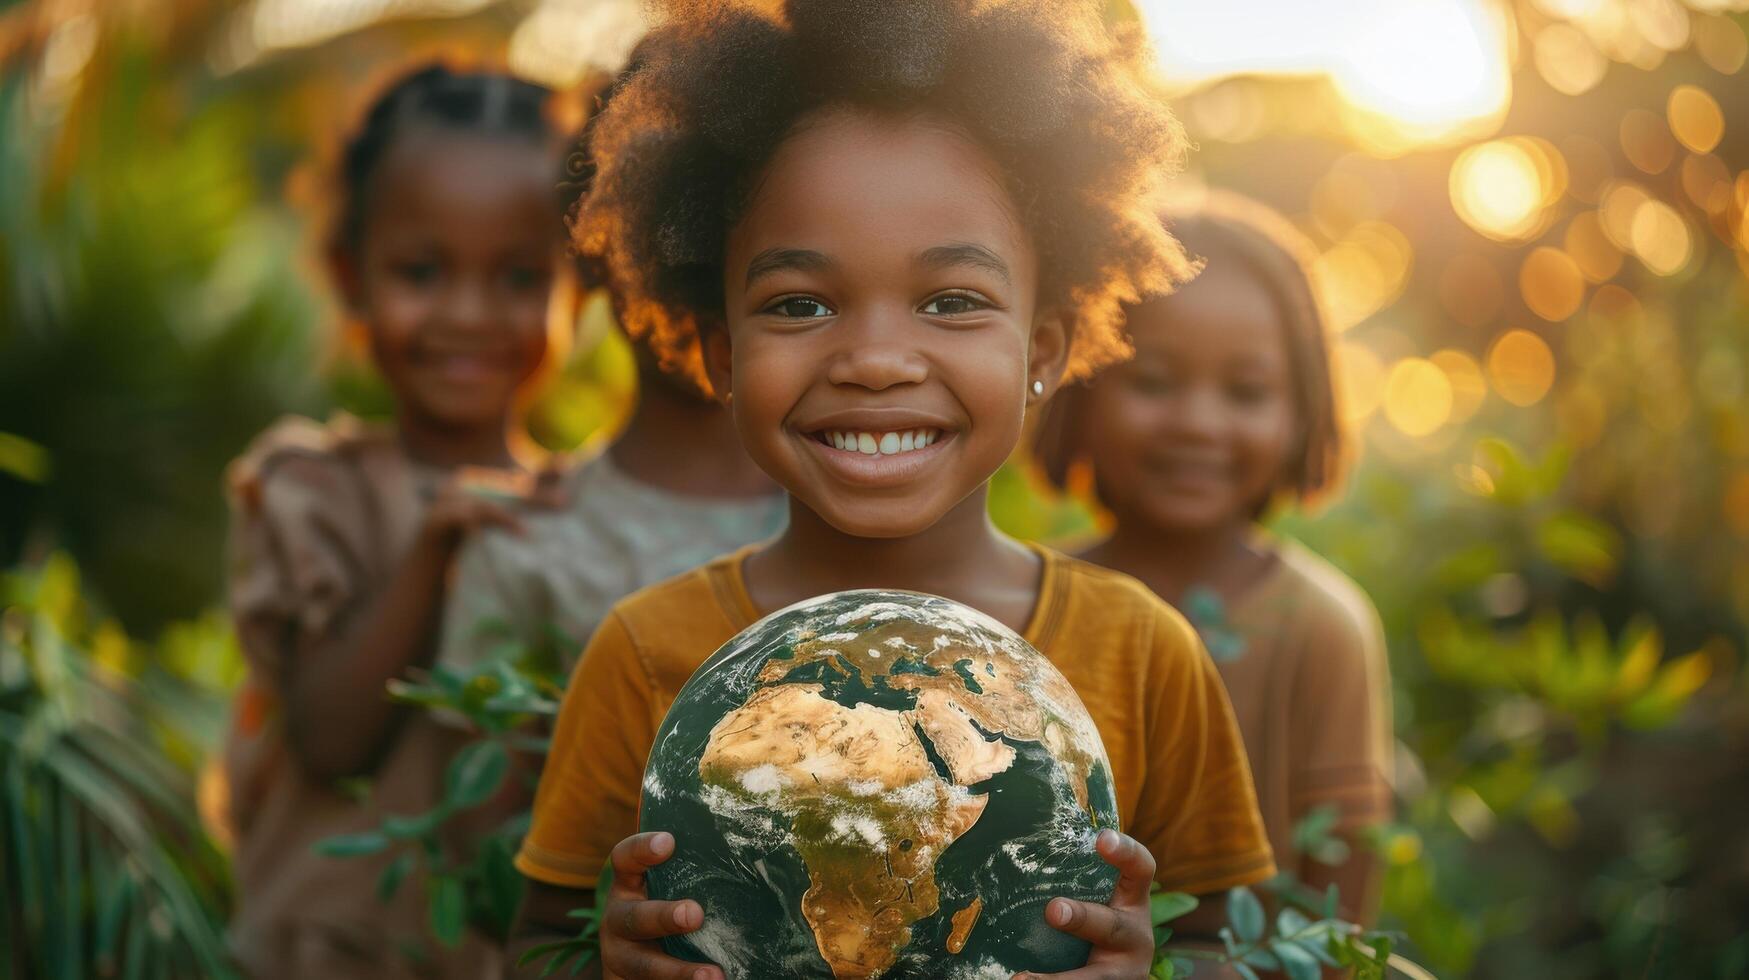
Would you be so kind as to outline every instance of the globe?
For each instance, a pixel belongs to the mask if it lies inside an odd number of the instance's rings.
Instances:
[[[1118,822],[1109,764],[1095,725],[1066,679],[1019,635],[975,610],[936,596],[866,589],[825,595],[768,615],[717,650],[683,686],[657,733],[644,775],[640,827],[674,833],[676,852],[647,877],[652,898],[697,900],[706,912],[702,929],[664,941],[671,956],[720,965],[730,978],[1004,978],[1019,970],[1056,972],[1084,965],[1089,946],[1047,925],[1043,907],[1054,895],[1104,903],[1112,893],[1117,873],[1095,852],[1096,833]]]

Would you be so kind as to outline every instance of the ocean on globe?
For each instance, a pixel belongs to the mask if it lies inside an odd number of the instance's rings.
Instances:
[[[664,942],[671,955],[720,965],[730,978],[1007,978],[1015,971],[1059,972],[1083,965],[1090,948],[1045,923],[1043,907],[1054,895],[1107,902],[1118,875],[1094,850],[1097,831],[1117,825],[1117,808],[1104,746],[1088,713],[1063,675],[1017,634],[987,616],[949,600],[917,593],[864,590],[824,595],[767,616],[721,647],[684,685],[655,738],[644,776],[640,828],[673,832],[677,851],[648,875],[652,898],[694,898],[706,912],[702,929]]]

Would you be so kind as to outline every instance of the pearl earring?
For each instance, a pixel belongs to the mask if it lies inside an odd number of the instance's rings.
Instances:
[[[1044,392],[1044,385],[1042,381],[1034,379],[1031,384],[1031,391],[1034,397],[1041,397]]]

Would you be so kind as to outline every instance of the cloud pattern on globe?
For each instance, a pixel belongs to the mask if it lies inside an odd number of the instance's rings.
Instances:
[[[942,598],[914,593],[864,590],[825,595],[772,614],[736,636],[704,663],[679,693],[658,732],[645,773],[640,828],[674,832],[677,853],[649,875],[652,898],[694,898],[706,909],[703,929],[666,941],[670,954],[721,965],[730,978],[809,977],[1006,978],[1019,969],[1054,973],[1083,964],[1089,947],[1044,923],[1043,905],[1058,894],[1101,903],[1109,898],[1117,875],[1093,848],[1097,830],[1118,825],[1109,763],[1093,721],[1062,674],[1014,632],[979,612]]]

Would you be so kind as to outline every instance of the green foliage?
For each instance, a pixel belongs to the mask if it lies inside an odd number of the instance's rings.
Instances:
[[[1171,980],[1191,974],[1194,959],[1217,963],[1247,980],[1259,980],[1259,970],[1281,975],[1291,980],[1318,980],[1324,967],[1350,967],[1356,980],[1382,980],[1388,966],[1417,977],[1423,972],[1414,964],[1392,953],[1392,940],[1389,934],[1364,930],[1337,917],[1337,896],[1333,887],[1314,908],[1285,890],[1275,896],[1283,903],[1272,924],[1268,919],[1264,904],[1250,888],[1232,888],[1225,898],[1228,924],[1219,931],[1223,949],[1215,952],[1196,946],[1170,944],[1170,922],[1194,910],[1199,903],[1193,896],[1160,890],[1157,884],[1151,899],[1153,924],[1156,936],[1156,956],[1149,980]]]
[[[220,934],[228,896],[226,867],[194,811],[190,773],[172,766],[159,735],[166,734],[164,711],[174,700],[141,698],[145,689],[164,694],[181,683],[161,675],[137,685],[135,650],[112,622],[95,619],[80,592],[79,575],[71,560],[57,554],[35,571],[9,573],[0,579],[0,880],[7,899],[0,913],[0,977],[136,977],[232,976]]]

